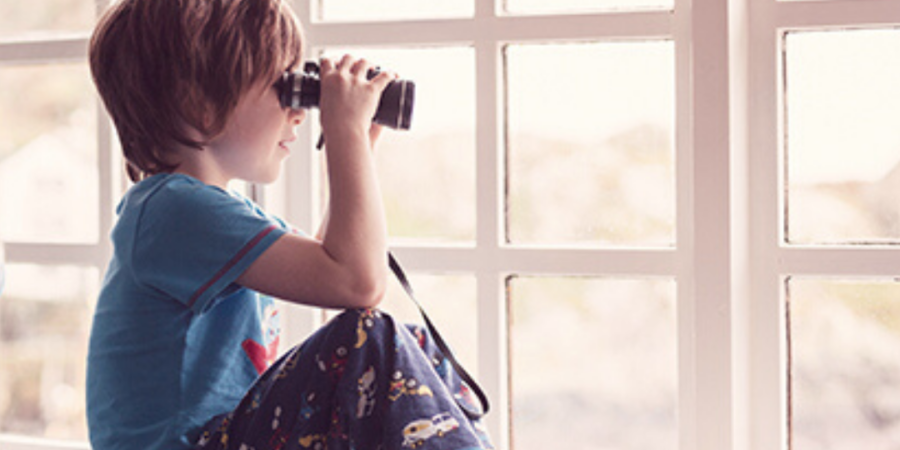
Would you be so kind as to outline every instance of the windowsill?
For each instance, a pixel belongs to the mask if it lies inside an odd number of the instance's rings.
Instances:
[[[0,446],[5,450],[90,450],[89,444],[68,441],[64,441],[34,438],[28,437],[0,434]]]

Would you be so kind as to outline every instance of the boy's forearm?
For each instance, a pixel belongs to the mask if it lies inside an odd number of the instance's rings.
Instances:
[[[327,253],[340,265],[351,270],[363,290],[383,291],[386,278],[387,235],[382,199],[367,133],[350,132],[326,137],[330,193],[329,209],[321,233],[322,243]]]

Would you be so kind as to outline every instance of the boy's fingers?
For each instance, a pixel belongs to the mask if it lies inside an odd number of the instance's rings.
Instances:
[[[371,80],[374,85],[380,90],[382,90],[392,81],[398,78],[397,74],[390,72],[380,72],[376,77]]]
[[[320,59],[320,67],[322,71],[326,71],[326,72],[331,70],[334,68],[334,64],[331,59],[324,57]]]
[[[351,74],[357,75],[362,74],[366,74],[369,67],[369,63],[363,58],[355,61],[352,65],[350,69]]]
[[[341,70],[345,68],[349,68],[349,67],[353,60],[352,56],[348,54],[344,54],[337,66],[338,69]]]

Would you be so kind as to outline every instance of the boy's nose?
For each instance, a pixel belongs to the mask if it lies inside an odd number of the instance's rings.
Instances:
[[[294,125],[298,125],[302,123],[306,116],[306,110],[301,108],[296,109],[290,109],[289,118],[290,122]]]

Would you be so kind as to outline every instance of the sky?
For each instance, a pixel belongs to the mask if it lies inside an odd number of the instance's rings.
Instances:
[[[900,162],[900,30],[807,32],[789,34],[786,43],[787,141],[792,180],[799,183],[858,181],[876,181]]]

